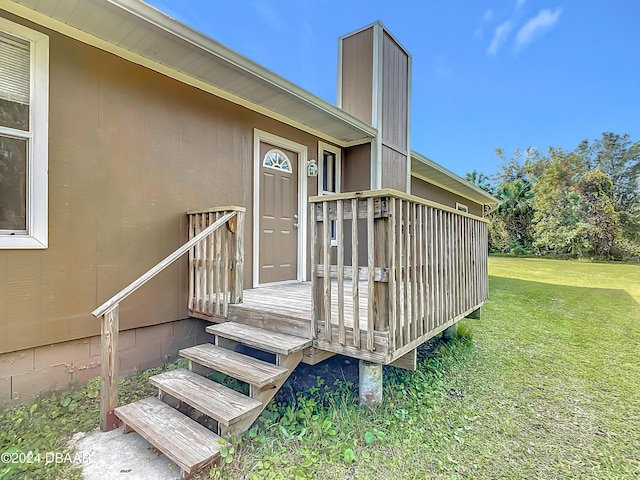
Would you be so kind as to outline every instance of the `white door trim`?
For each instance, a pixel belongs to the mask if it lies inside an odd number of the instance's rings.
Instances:
[[[262,162],[260,155],[260,143],[263,142],[295,152],[298,157],[298,204],[297,277],[296,281],[306,281],[307,234],[307,178],[306,173],[307,169],[308,147],[298,143],[258,129],[254,129],[254,153],[253,157],[254,167],[253,198],[253,288],[260,286],[259,277],[259,266],[260,212],[259,206],[260,192],[260,169]],[[277,283],[291,283],[289,281]]]

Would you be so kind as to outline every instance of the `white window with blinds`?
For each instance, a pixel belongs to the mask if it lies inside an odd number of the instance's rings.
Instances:
[[[49,48],[47,36],[4,19],[0,18],[0,248],[26,249],[31,248],[47,248],[48,240],[48,175],[48,62]]]

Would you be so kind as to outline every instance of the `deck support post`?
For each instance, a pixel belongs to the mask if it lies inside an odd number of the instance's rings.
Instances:
[[[359,404],[369,407],[381,404],[383,399],[383,365],[370,362],[363,360],[359,360]]]
[[[457,334],[457,329],[458,325],[459,324],[455,323],[454,324],[447,328],[443,331],[443,338],[447,340],[453,339]]]
[[[103,431],[111,431],[119,426],[119,419],[114,415],[114,410],[118,405],[118,358],[117,360],[119,328],[119,305],[117,305],[102,316],[101,329],[101,377],[100,400],[100,429]]]

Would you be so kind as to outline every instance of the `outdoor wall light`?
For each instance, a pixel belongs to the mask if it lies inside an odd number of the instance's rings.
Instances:
[[[311,159],[308,161],[307,168],[307,176],[310,177],[317,177],[318,173],[318,167],[315,159]]]

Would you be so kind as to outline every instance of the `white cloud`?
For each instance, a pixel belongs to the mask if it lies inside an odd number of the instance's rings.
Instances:
[[[492,9],[490,7],[484,14],[483,18],[485,22],[487,22],[493,19],[494,15],[494,13]]]
[[[499,50],[506,41],[509,34],[512,28],[512,23],[508,20],[499,25],[495,30],[494,35],[492,41],[487,50],[487,54],[491,56],[495,56]]]
[[[532,18],[519,30],[515,40],[515,49],[518,50],[526,46],[532,42],[534,38],[555,25],[558,21],[563,10],[559,7],[552,11],[548,9],[544,9],[539,12],[538,15]]]

